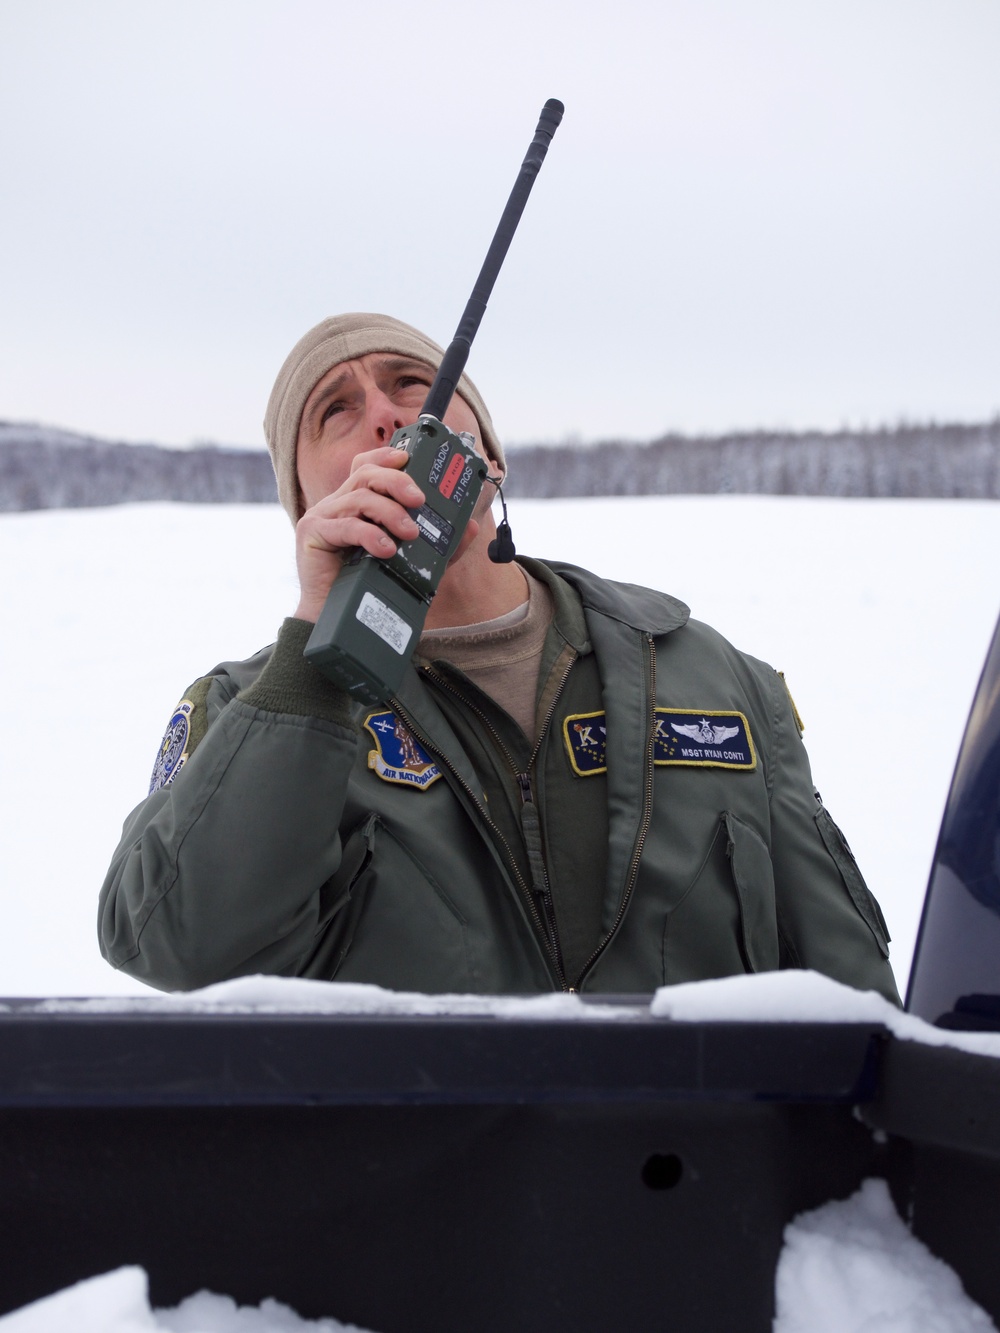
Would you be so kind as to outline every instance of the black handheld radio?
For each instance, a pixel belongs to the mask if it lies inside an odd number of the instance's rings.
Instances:
[[[330,679],[345,688],[353,698],[370,705],[388,700],[398,687],[421,633],[428,609],[450,559],[459,545],[489,472],[488,463],[476,452],[472,436],[451,432],[442,422],[462,373],[490,295],[537,174],[564,110],[562,103],[551,98],[545,103],[535,133],[454,338],[448,347],[417,421],[396,431],[389,444],[409,454],[405,469],[426,496],[423,506],[408,511],[419,527],[418,537],[398,544],[396,554],[387,559],[377,558],[358,548],[339,573],[304,651],[307,658]]]

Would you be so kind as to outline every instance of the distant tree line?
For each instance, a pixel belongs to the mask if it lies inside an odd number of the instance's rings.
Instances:
[[[666,435],[650,443],[611,441],[594,444],[525,445],[509,447],[510,481],[505,490],[510,497],[563,497],[726,493],[827,496],[1000,499],[1000,419],[981,425],[903,425],[875,430],[801,433],[755,432],[709,437]],[[0,511],[88,507],[142,501],[179,501],[191,503],[276,503],[276,489],[268,454],[258,449],[205,446],[171,449],[149,444],[114,443],[46,427],[0,422]]]
[[[904,425],[874,430],[786,433],[760,431],[712,437],[666,435],[648,444],[614,441],[591,445],[532,446],[509,449],[510,481],[504,490],[511,496],[547,497],[725,493],[853,497],[1000,498],[1000,417],[985,425]]]
[[[229,448],[209,445],[180,450],[148,444],[113,443],[45,427],[0,423],[0,511],[90,507],[140,501],[180,501],[192,503],[277,503],[276,485],[268,454],[262,450]]]

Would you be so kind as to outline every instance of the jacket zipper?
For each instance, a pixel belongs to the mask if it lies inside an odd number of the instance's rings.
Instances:
[[[544,860],[539,857],[542,880],[541,888],[533,884],[533,892],[538,901],[548,946],[564,989],[571,989],[567,984],[555,916],[554,901]],[[534,806],[530,773],[517,773],[516,777],[521,797],[522,807],[529,805]]]
[[[576,988],[582,987],[583,980],[605,950],[616,933],[626,913],[637,877],[639,864],[651,822],[654,764],[653,760],[655,728],[656,672],[655,646],[652,634],[645,634],[649,671],[649,716],[645,762],[643,809],[639,832],[626,880],[626,887],[615,919],[609,932],[581,970]]]
[[[571,989],[566,982],[559,955],[552,956],[549,932],[535,903],[535,896],[523,879],[510,846],[499,827],[493,822],[474,790],[422,732],[397,699],[391,698],[389,703],[404,721],[418,741],[434,754],[442,762],[471,801],[482,819],[504,851],[511,874],[518,886],[522,900],[526,905],[538,934],[548,945],[546,952],[555,971],[562,990],[567,991]],[[474,705],[469,705],[491,731],[515,773],[516,765],[489,721]],[[437,683],[462,698],[446,681],[428,672]],[[527,779],[527,775],[515,774],[523,795],[522,776]]]
[[[489,718],[474,702],[469,700],[447,680],[428,668],[424,673],[439,686],[455,696],[477,716],[490,733],[516,781],[523,805],[533,804],[531,772],[550,724],[566,681],[575,661],[575,656],[566,665],[553,696],[528,761],[527,770],[521,773],[515,760]],[[517,881],[524,893],[533,919],[547,946],[551,961],[564,991],[576,991],[568,984],[565,974],[554,909],[554,903],[546,867],[542,865],[543,884],[538,891],[526,886],[507,843],[497,826],[485,815],[486,821],[495,832],[506,851]]]

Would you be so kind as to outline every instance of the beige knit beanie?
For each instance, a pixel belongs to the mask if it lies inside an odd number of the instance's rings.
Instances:
[[[375,352],[389,352],[412,357],[438,369],[444,350],[416,329],[384,314],[352,313],[325,319],[302,337],[285,360],[272,390],[264,419],[264,431],[275,472],[280,502],[295,524],[301,515],[296,465],[297,440],[301,417],[307,398],[318,381],[336,365]],[[488,410],[471,380],[463,374],[456,389],[474,413],[480,426],[481,441],[489,457],[506,473],[503,449],[495,433]]]

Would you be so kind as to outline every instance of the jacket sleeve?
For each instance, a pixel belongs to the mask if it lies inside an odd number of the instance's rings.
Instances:
[[[301,656],[311,625],[291,619],[284,624],[270,660],[252,686],[228,699],[217,681],[202,693],[209,727],[172,782],[151,793],[129,817],[99,898],[99,931],[102,953],[110,964],[160,989],[189,989],[250,972],[293,973],[312,947],[323,923],[323,886],[338,869],[341,855],[339,824],[358,741],[348,696],[328,682]]]
[[[888,958],[889,937],[879,905],[866,885],[844,836],[825,809],[813,785],[808,758],[800,736],[791,700],[780,675],[773,673],[774,719],[771,802],[771,854],[774,870],[781,966],[813,969],[859,989],[873,989],[898,1005],[900,1001]]]

